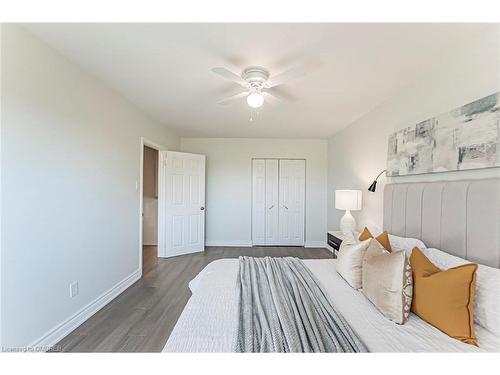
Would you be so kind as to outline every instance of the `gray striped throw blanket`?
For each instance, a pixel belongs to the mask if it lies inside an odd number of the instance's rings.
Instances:
[[[301,260],[289,257],[283,258],[255,258],[246,256],[239,258],[239,272],[237,281],[239,310],[236,352],[367,352],[365,347],[340,314],[335,310],[314,276]]]

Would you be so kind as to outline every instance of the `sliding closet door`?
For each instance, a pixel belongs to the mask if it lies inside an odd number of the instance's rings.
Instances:
[[[262,159],[257,159],[252,161],[252,241],[253,245],[266,245],[265,230],[266,200],[266,160]]]
[[[305,160],[279,160],[279,238],[278,240],[280,245],[291,245],[304,246],[305,191]]]
[[[279,226],[278,222],[279,218],[279,202],[278,195],[279,197],[278,178],[278,159],[268,159],[265,161],[266,165],[266,197],[265,230],[266,245],[279,245]]]

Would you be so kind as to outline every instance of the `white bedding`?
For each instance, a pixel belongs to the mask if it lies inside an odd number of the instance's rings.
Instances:
[[[405,325],[398,325],[386,319],[362,293],[351,288],[335,271],[336,260],[303,260],[317,278],[331,298],[333,305],[344,317],[370,352],[474,352],[489,351],[500,352],[500,338],[479,326],[475,326],[479,347],[465,344],[448,336],[425,322],[412,313],[409,320]],[[237,326],[237,302],[235,286],[238,269],[238,259],[221,259],[208,264],[190,283],[192,295],[178,321],[163,350],[165,352],[232,352]]]

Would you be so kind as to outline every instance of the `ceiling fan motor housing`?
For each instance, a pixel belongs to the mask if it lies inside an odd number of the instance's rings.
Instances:
[[[249,88],[259,92],[263,88],[265,83],[269,77],[269,73],[266,69],[259,67],[249,67],[242,72],[241,77],[249,84]]]

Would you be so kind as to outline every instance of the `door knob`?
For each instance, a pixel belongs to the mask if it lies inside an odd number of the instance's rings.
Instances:
[[[203,207],[200,207],[200,210],[205,210],[205,207],[201,206]]]

